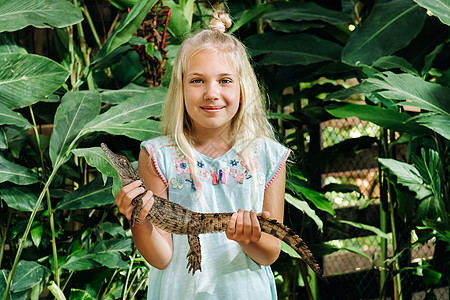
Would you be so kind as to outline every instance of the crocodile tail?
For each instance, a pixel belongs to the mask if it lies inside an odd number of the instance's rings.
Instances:
[[[316,260],[304,241],[291,229],[274,219],[265,219],[261,217],[258,217],[262,231],[276,237],[277,238],[284,242],[297,252],[301,257],[310,267],[317,275],[320,278],[326,282],[328,281]]]

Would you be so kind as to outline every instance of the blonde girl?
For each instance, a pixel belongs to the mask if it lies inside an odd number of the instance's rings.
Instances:
[[[256,212],[262,212],[262,217],[269,217],[282,221],[284,208],[285,164],[290,151],[275,141],[273,131],[265,115],[263,99],[253,70],[244,47],[237,39],[224,32],[232,24],[227,14],[216,12],[209,29],[194,34],[182,43],[175,59],[169,90],[166,98],[163,116],[163,136],[141,143],[138,170],[149,191],[144,197],[144,207],[139,216],[140,221],[132,229],[133,238],[138,250],[152,267],[149,274],[148,299],[276,299],[275,283],[270,266],[278,257],[280,252],[280,240],[261,232]],[[153,204],[152,193],[167,198],[194,211],[203,212],[235,212],[225,233],[200,235],[202,261],[201,270],[192,275],[186,269],[189,246],[186,236],[170,235],[144,219]],[[116,197],[116,205],[129,220],[132,212],[131,200],[145,191],[136,182],[122,188]]]

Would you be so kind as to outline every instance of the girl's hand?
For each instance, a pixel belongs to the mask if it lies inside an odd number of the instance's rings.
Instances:
[[[247,245],[251,243],[259,241],[261,237],[261,230],[259,222],[257,218],[257,214],[253,211],[245,211],[239,208],[238,212],[234,213],[230,219],[226,233],[227,238],[243,244]],[[269,217],[271,213],[265,211],[260,215],[265,219]]]
[[[131,202],[135,197],[145,192],[144,188],[140,186],[142,181],[138,180],[125,186],[120,190],[115,199],[115,203],[118,208],[120,213],[124,215],[129,222],[131,217],[134,207]],[[142,208],[136,220],[135,224],[137,225],[142,224],[151,208],[154,202],[153,195],[152,191],[148,191],[142,198],[143,204]]]

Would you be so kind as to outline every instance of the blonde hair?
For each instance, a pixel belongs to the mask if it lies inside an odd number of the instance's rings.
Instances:
[[[233,36],[223,31],[231,26],[231,21],[227,13],[215,12],[209,28],[192,35],[183,41],[175,58],[169,87],[163,111],[163,134],[173,139],[182,152],[188,157],[191,173],[195,183],[196,158],[192,138],[192,123],[186,111],[184,102],[183,85],[187,63],[192,57],[204,50],[212,50],[227,56],[239,79],[241,102],[239,109],[232,121],[230,135],[233,143],[240,146],[238,150],[251,171],[253,168],[251,142],[256,138],[264,138],[275,139],[273,129],[267,119],[265,109],[265,102],[259,85],[243,44]]]

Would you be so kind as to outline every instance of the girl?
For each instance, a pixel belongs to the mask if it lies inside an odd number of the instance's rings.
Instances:
[[[270,217],[282,221],[284,209],[285,163],[290,151],[274,141],[273,131],[265,116],[263,99],[254,73],[242,44],[234,37],[224,32],[231,24],[228,15],[216,12],[208,30],[204,30],[190,37],[183,42],[175,59],[172,76],[163,114],[163,136],[142,143],[139,158],[138,171],[149,191],[143,198],[144,206],[132,231],[135,244],[140,253],[152,266],[149,276],[148,299],[277,299],[273,275],[269,266],[278,258],[280,251],[280,240],[261,232],[255,211],[263,211],[262,217]],[[189,248],[186,236],[171,235],[156,227],[145,218],[153,203],[152,192],[196,212],[235,212],[225,233],[200,235],[202,261],[201,270],[192,275],[186,269]],[[135,182],[122,188],[115,199],[120,211],[129,221],[133,207],[130,203],[133,198],[145,191]]]

